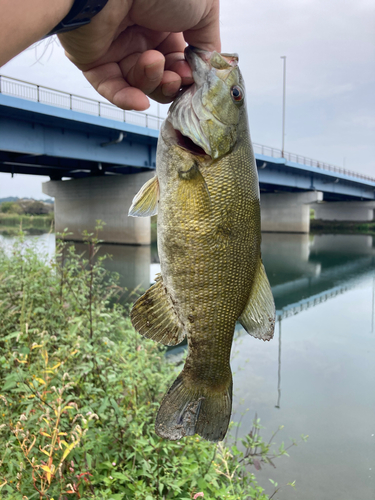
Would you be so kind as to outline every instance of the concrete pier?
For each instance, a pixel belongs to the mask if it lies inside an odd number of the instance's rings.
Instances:
[[[150,217],[128,217],[128,212],[133,198],[145,182],[153,176],[154,172],[142,172],[137,174],[125,175],[89,177],[64,181],[50,181],[43,184],[43,193],[55,198],[55,232],[61,232],[67,228],[72,234],[69,238],[76,241],[82,241],[82,231],[94,232],[96,220],[100,219],[106,223],[99,235],[100,239],[107,243],[129,244],[136,245],[149,245],[151,241],[150,232]]]
[[[375,201],[347,201],[343,202],[318,202],[311,206],[315,212],[315,219],[319,220],[340,221],[354,221],[361,222],[374,220],[375,206]]]
[[[310,204],[323,200],[323,193],[316,191],[309,191],[305,192],[288,192],[266,193],[261,193],[260,199],[261,203],[261,227],[263,232],[278,232],[301,233],[308,233],[310,229]]]

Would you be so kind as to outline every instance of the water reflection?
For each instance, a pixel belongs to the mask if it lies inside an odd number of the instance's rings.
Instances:
[[[104,260],[103,265],[110,272],[115,272],[119,274],[119,285],[128,290],[129,294],[134,291],[138,294],[142,291],[144,291],[150,287],[150,272],[151,250],[149,246],[116,245],[112,244],[101,244],[96,255],[98,257],[108,255],[108,259]],[[87,250],[87,245],[83,243],[74,243],[77,252],[86,254]]]
[[[375,267],[375,258],[374,237],[365,235],[324,235],[272,234],[263,234],[262,243],[262,257],[267,271],[274,296],[277,313],[278,327],[274,335],[278,337],[278,356],[277,401],[275,407],[280,409],[281,401],[281,344],[282,320],[306,310],[347,291],[366,275],[374,271]],[[375,283],[374,276],[373,287],[372,316],[372,332],[373,328]]]
[[[304,303],[305,307],[314,305],[345,290],[350,283],[374,268],[375,260],[375,250],[372,236],[362,235],[317,235],[313,236],[294,234],[264,234],[262,242],[262,256],[270,282],[278,312],[285,311],[292,306],[298,306]],[[312,298],[309,304],[308,298]]]
[[[285,317],[314,306],[321,302],[344,292],[364,275],[375,268],[375,237],[367,235],[319,235],[263,233],[262,238],[262,257],[273,292],[278,316]],[[118,273],[120,277],[120,284],[130,292],[134,290],[146,290],[154,280],[155,276],[160,270],[156,245],[148,246],[133,246],[102,244],[98,253],[99,257],[106,254],[112,256],[103,263],[107,269]],[[39,236],[25,236],[26,244],[31,244],[43,249],[51,256],[55,248],[55,237],[52,233]],[[16,238],[0,236],[0,245],[10,249]],[[82,243],[74,243],[78,252],[85,252],[87,246]]]
[[[262,237],[262,257],[272,289],[279,314],[291,306],[300,305],[304,300],[307,308],[307,299],[312,297],[310,306],[318,303],[345,290],[354,282],[374,268],[375,262],[375,244],[373,236],[363,235],[316,235],[298,234],[264,233]],[[152,255],[152,274],[160,271],[157,255],[154,248]],[[294,309],[293,314],[298,311]]]

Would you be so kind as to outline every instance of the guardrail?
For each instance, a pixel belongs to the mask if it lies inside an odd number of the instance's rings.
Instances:
[[[0,93],[54,106],[111,119],[159,130],[164,119],[160,117],[142,112],[128,111],[123,110],[111,104],[49,88],[9,77],[0,75]],[[303,156],[255,143],[253,143],[254,150],[258,153],[276,158],[281,158],[308,166],[316,167],[325,170],[375,182],[375,178]]]
[[[325,170],[331,171],[337,173],[343,174],[354,177],[375,182],[375,178],[339,167],[323,162],[300,155],[280,150],[280,149],[270,147],[255,143],[253,143],[254,151],[266,156],[270,156],[276,158],[284,158],[290,161],[308,166],[316,167]]]

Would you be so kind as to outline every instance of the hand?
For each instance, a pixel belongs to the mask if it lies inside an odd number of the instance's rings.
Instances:
[[[109,0],[103,10],[93,18],[90,24],[73,31],[58,36],[69,58],[83,73],[87,79],[100,94],[117,106],[123,109],[145,110],[150,106],[147,96],[162,103],[171,102],[181,87],[193,83],[191,71],[184,58],[186,43],[207,50],[220,50],[219,19],[219,0]]]

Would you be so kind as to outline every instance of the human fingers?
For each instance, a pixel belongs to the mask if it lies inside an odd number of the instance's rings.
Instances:
[[[163,77],[161,84],[156,88],[154,92],[149,95],[150,98],[154,100],[163,104],[169,103],[173,101],[180,89],[182,85],[181,83],[181,79],[178,74],[169,71],[165,71]]]
[[[186,86],[191,84],[194,82],[191,69],[186,60],[181,58],[180,54],[169,54],[166,58],[165,69],[177,74],[178,74],[181,79],[181,86]]]
[[[135,69],[140,58],[136,53],[128,57],[123,70],[117,63],[110,63],[104,64],[83,72],[85,76],[92,86],[104,97],[117,106],[123,109],[133,109],[141,111],[149,108],[149,101],[145,94],[149,95],[153,99],[162,103],[166,103],[171,102],[182,86],[182,81],[180,76],[176,73],[172,71],[160,71],[160,61],[164,59],[161,53],[154,54],[155,59],[142,56],[144,62]],[[147,76],[142,70],[149,71]]]
[[[181,77],[182,83],[183,86],[193,83],[192,73],[190,68],[185,59],[184,52],[186,46],[186,42],[181,32],[179,33],[171,33],[155,48],[165,56],[165,69],[175,72]]]
[[[142,54],[136,53],[123,59],[119,64],[125,79],[131,86],[139,89],[147,95],[151,94],[161,83],[164,75],[165,59],[163,55],[159,51],[153,50],[148,50]]]
[[[219,8],[219,0],[191,0],[183,2],[179,0],[142,0],[133,0],[132,6],[129,12],[129,17],[134,24],[145,27],[151,30],[175,33],[183,32],[186,42],[204,50],[210,51],[215,50],[220,51]]]
[[[208,4],[208,8],[205,14],[197,24],[183,32],[184,37],[187,43],[193,46],[209,51],[221,51],[220,29],[219,16],[219,0],[213,0]]]
[[[130,63],[129,59],[135,59],[135,54],[125,62],[120,63],[120,67],[127,82],[133,87],[140,89],[146,95],[159,102],[164,103],[171,102],[178,92],[182,85],[182,80],[180,75],[173,71],[165,70],[164,62],[164,58],[161,53],[154,54],[154,58],[146,58],[147,53],[143,53],[127,73],[126,66]],[[154,53],[157,51],[149,51]]]
[[[107,63],[83,72],[84,75],[91,85],[105,98],[115,105],[122,109],[128,110],[133,109],[139,111],[147,110],[150,105],[149,101],[145,94],[140,90],[129,85],[124,78],[118,63]]]
[[[123,77],[130,86],[138,89],[148,96],[163,103],[170,102],[179,90],[182,84],[181,78],[177,73],[170,71],[165,71],[165,58],[161,53],[155,50],[151,50],[140,54],[135,53],[123,59],[119,64]]]

